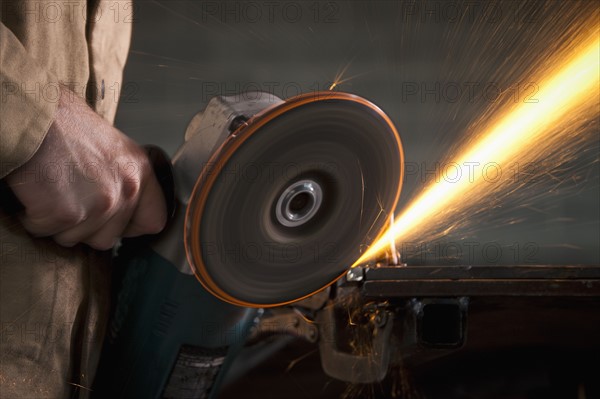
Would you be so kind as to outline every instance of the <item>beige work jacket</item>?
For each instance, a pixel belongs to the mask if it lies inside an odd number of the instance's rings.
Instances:
[[[82,245],[67,249],[59,247],[50,239],[35,239],[24,231],[17,218],[0,210],[0,398],[68,398],[88,396],[97,363],[107,319],[110,269],[108,254],[94,251]],[[87,100],[97,112],[112,123],[116,112],[122,75],[130,41],[132,4],[128,1],[100,0],[1,0],[0,63],[0,179],[29,160],[41,144],[53,119],[57,104],[59,83],[69,87]]]

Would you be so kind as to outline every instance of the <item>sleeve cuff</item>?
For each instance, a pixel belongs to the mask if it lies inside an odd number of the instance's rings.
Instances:
[[[39,148],[54,119],[60,96],[60,88],[58,80],[53,74],[41,67],[35,59],[30,56],[20,42],[8,28],[1,24],[0,45],[0,172],[0,178],[2,178],[29,160]]]

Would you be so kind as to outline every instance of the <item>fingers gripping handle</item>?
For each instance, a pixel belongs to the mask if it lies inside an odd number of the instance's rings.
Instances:
[[[164,196],[167,209],[167,216],[169,219],[173,216],[175,209],[175,192],[173,172],[171,163],[167,154],[160,148],[153,145],[146,145],[144,147],[149,159],[156,177],[162,190]],[[14,215],[26,209],[11,189],[5,179],[0,179],[0,208],[6,213],[10,215]]]

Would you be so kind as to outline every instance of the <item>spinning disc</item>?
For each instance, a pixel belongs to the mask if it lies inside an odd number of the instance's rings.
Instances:
[[[242,306],[269,307],[296,301],[324,288],[337,280],[381,232],[399,197],[402,177],[403,153],[398,133],[389,119],[379,108],[366,100],[350,94],[335,92],[323,92],[298,96],[255,116],[233,133],[213,156],[197,181],[189,202],[185,224],[185,243],[188,260],[198,279],[208,291],[225,301]]]

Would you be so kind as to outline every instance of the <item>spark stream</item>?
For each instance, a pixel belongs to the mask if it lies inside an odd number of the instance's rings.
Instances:
[[[474,162],[483,165],[494,162],[501,166],[516,162],[525,163],[553,159],[560,165],[577,156],[576,148],[581,148],[592,140],[598,139],[590,131],[589,126],[598,116],[600,76],[600,44],[598,23],[594,22],[591,36],[574,40],[554,57],[554,62],[545,59],[538,77],[534,81],[539,81],[538,103],[520,103],[503,111],[487,130],[473,140],[453,160],[460,165]],[[461,175],[458,181],[452,182],[443,180],[429,185],[402,211],[396,221],[357,261],[353,266],[370,261],[386,249],[392,241],[398,242],[425,235],[431,231],[442,230],[443,235],[473,219],[472,215],[490,207],[489,201],[500,201],[521,187],[509,183],[496,185],[482,184],[485,180],[479,176],[470,182],[467,175]]]

